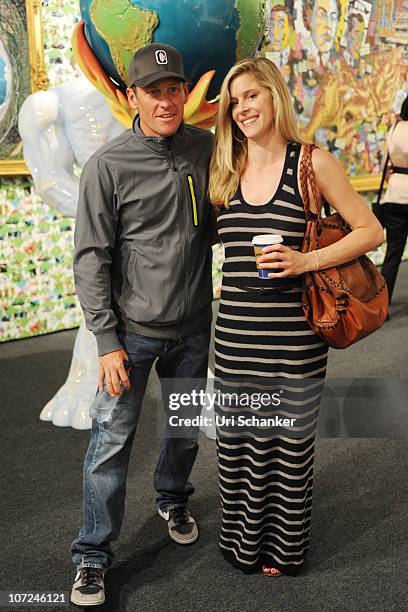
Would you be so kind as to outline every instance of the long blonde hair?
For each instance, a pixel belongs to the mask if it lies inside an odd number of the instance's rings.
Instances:
[[[306,143],[301,137],[297,127],[290,94],[284,79],[276,65],[266,58],[257,57],[242,60],[234,65],[227,74],[221,88],[213,151],[210,167],[209,187],[208,192],[211,203],[218,206],[228,207],[228,203],[237,189],[247,156],[247,141],[245,136],[232,118],[229,90],[232,80],[241,75],[248,72],[254,75],[260,86],[264,87],[270,91],[274,105],[275,128],[278,138],[286,143],[293,142]]]

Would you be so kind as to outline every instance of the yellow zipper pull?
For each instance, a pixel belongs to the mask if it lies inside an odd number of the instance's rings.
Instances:
[[[198,216],[197,204],[196,199],[193,178],[191,174],[190,173],[187,177],[188,182],[189,186],[189,190],[191,199],[192,210],[193,216],[193,224],[196,228],[197,227],[199,223]]]

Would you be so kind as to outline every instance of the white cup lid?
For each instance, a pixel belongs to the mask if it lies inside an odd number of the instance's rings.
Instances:
[[[273,244],[277,244],[283,242],[283,240],[282,235],[276,234],[264,234],[262,235],[258,235],[254,236],[252,240],[252,244],[255,245],[259,246],[260,245],[265,246]]]

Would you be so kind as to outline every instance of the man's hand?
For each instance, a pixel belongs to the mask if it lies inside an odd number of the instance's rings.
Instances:
[[[130,388],[130,383],[128,375],[124,365],[124,361],[128,361],[128,356],[124,349],[120,349],[99,357],[98,387],[100,391],[103,391],[104,385],[105,383],[110,397],[119,396],[123,393],[119,382],[122,382],[128,391]]]

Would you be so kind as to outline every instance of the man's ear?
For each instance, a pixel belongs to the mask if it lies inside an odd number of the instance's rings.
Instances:
[[[137,111],[138,110],[137,97],[135,90],[131,88],[126,88],[126,93],[129,104],[131,108]]]
[[[185,104],[188,100],[189,90],[189,83],[187,81],[182,84],[183,86],[184,91],[186,99],[185,100]]]

